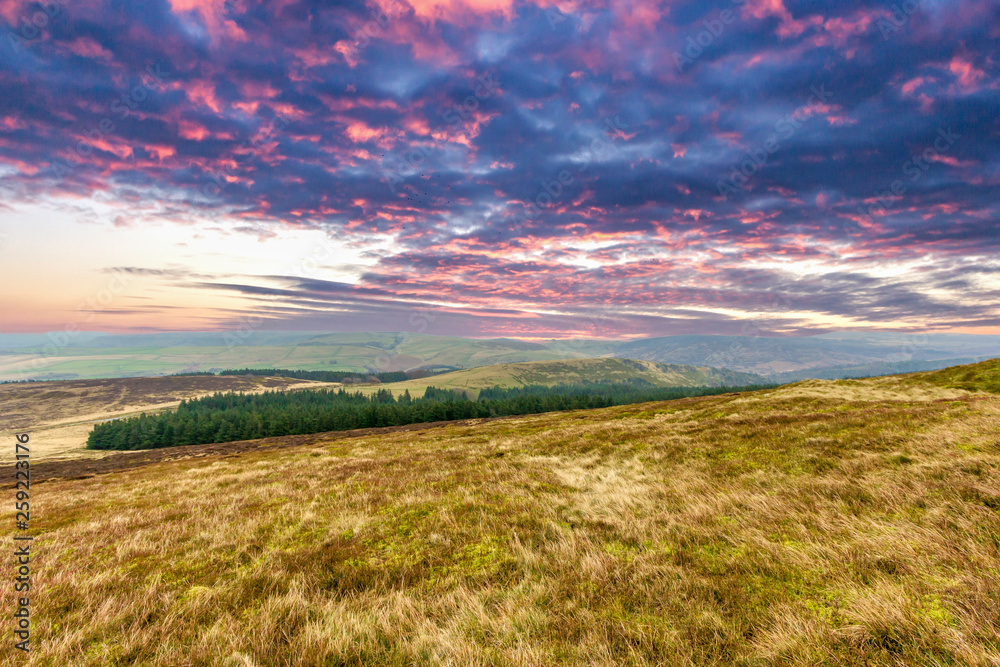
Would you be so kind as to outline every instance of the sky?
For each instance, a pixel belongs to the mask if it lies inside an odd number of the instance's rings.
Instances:
[[[804,0],[639,1],[389,0],[334,2],[219,0],[0,0],[0,332],[222,330],[386,331],[527,338],[632,337],[699,333],[805,335],[841,330],[1000,332],[1000,0],[879,0],[839,3]]]

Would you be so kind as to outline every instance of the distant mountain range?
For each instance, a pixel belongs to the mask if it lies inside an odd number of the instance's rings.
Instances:
[[[609,352],[614,356],[651,360],[664,362],[722,367],[787,379],[829,377],[815,374],[820,369],[829,369],[836,377],[927,370],[1000,356],[1000,336],[987,336],[956,334],[936,334],[920,336],[883,333],[837,333],[805,337],[677,336],[651,338],[609,345]],[[919,362],[937,362],[919,367],[904,367]]]
[[[781,382],[812,378],[856,377],[927,370],[1000,357],[1000,336],[957,334],[914,335],[895,333],[843,332],[804,337],[771,337],[696,335],[670,336],[624,341],[600,340],[556,340],[533,342],[510,339],[474,339],[401,333],[250,332],[177,332],[126,336],[84,331],[71,336],[64,334],[0,334],[0,380],[124,377],[243,367],[363,371],[391,371],[416,369],[455,370],[518,362],[607,357],[716,368],[756,374]]]

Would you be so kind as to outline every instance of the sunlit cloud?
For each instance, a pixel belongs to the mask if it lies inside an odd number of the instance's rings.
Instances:
[[[84,318],[88,327],[127,330],[225,328],[256,312],[269,328],[405,329],[413,309],[435,308],[440,333],[534,337],[578,336],[597,313],[609,334],[732,333],[780,297],[791,304],[770,321],[776,334],[836,329],[943,329],[989,331],[999,321],[1000,227],[999,61],[995,46],[1000,0],[929,3],[893,23],[888,4],[824,5],[786,0],[734,2],[531,2],[523,0],[385,0],[330,6],[301,1],[180,0],[135,4],[127,14],[98,0],[64,3],[43,29],[21,34],[38,4],[8,0],[0,4],[5,32],[0,77],[0,274],[18,288],[2,297],[7,330],[45,330]],[[79,308],[119,274],[129,285],[100,307]]]

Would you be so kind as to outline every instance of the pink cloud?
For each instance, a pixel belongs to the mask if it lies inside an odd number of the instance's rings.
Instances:
[[[969,92],[977,88],[980,81],[984,79],[986,75],[982,70],[977,68],[970,62],[960,56],[955,56],[948,66],[949,71],[957,77],[957,82],[960,88],[965,92]]]

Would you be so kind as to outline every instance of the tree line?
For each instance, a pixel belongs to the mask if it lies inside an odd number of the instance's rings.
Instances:
[[[253,394],[219,392],[202,398],[182,401],[175,411],[120,419],[96,424],[88,439],[87,448],[106,450],[134,450],[198,444],[218,443],[267,437],[444,421],[596,408],[627,404],[768,388],[775,385],[756,385],[744,387],[655,387],[651,383],[629,382],[483,389],[476,400],[470,400],[462,391],[428,387],[422,398],[412,398],[408,391],[397,397],[385,388],[369,395],[343,390],[310,390]]]

